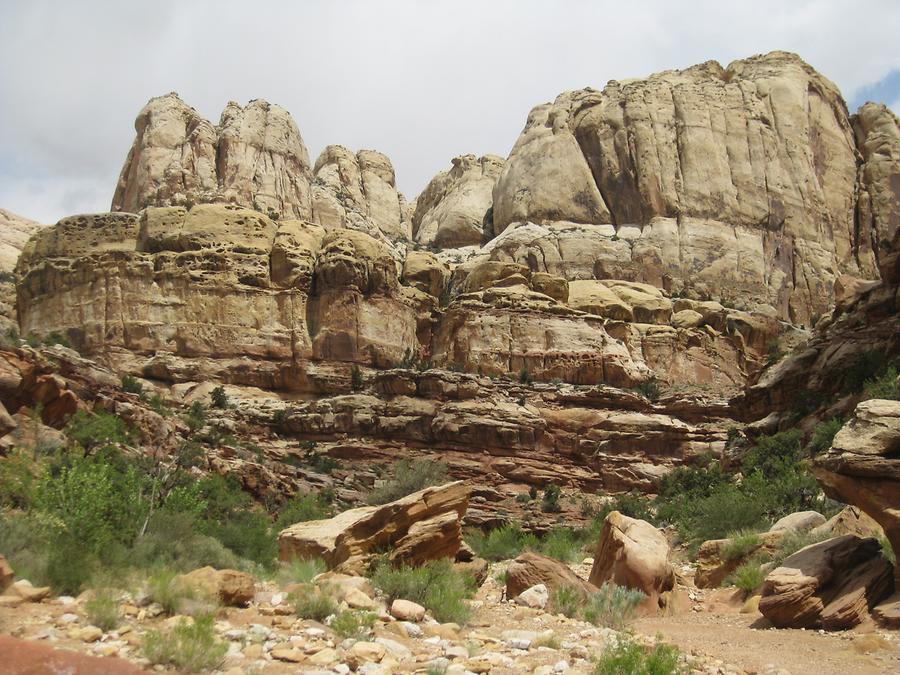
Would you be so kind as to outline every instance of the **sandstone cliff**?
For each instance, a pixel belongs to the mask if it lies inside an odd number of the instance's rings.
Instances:
[[[45,225],[39,223],[13,213],[5,209],[0,208],[0,271],[8,272],[12,271],[23,248],[30,237]]]

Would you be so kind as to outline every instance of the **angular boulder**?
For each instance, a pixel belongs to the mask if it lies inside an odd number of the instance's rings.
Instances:
[[[288,561],[296,559],[321,558],[332,569],[360,571],[377,550],[391,548],[391,562],[418,565],[430,560],[455,556],[461,544],[461,521],[467,508],[470,488],[462,481],[455,481],[441,486],[429,487],[387,504],[351,509],[329,519],[297,523],[281,531],[278,539],[280,560]]]
[[[806,532],[825,524],[826,518],[821,514],[815,511],[804,511],[793,513],[785,516],[780,519],[770,527],[769,532],[785,531],[786,532]]]
[[[212,596],[216,596],[224,604],[230,606],[244,606],[253,598],[255,591],[255,580],[251,575],[235,570],[226,569],[220,570],[207,566],[192,571],[179,577],[179,581],[187,587],[194,588]]]
[[[531,552],[524,552],[508,564],[506,578],[506,594],[508,598],[516,598],[526,590],[539,585],[545,586],[551,594],[556,590],[563,587],[570,588],[585,596],[598,591],[597,587],[578,576],[565,564],[552,558]]]
[[[875,539],[844,535],[805,547],[789,557],[765,578],[759,606],[759,611],[777,627],[811,628],[820,626],[827,630],[843,630],[859,624],[867,617],[869,610],[893,591],[892,565],[882,556],[879,542]]]
[[[860,508],[881,525],[895,553],[900,553],[900,450],[900,401],[871,399],[858,404],[853,416],[835,436],[831,448],[813,460],[813,471],[827,495]],[[900,575],[895,571],[895,578],[900,579]]]
[[[648,596],[647,607],[660,607],[665,605],[665,594],[672,590],[675,584],[675,572],[670,560],[670,547],[664,535],[656,528],[645,521],[624,516],[616,510],[607,515],[597,546],[589,581],[597,587],[610,583],[642,591]]]

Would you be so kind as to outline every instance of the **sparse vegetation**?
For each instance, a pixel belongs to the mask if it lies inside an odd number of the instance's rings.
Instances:
[[[731,533],[728,536],[729,542],[722,548],[722,555],[725,560],[737,560],[742,558],[760,546],[761,541],[759,535],[753,531],[745,530]]]
[[[390,469],[390,477],[380,486],[372,490],[367,499],[368,504],[383,504],[396,500],[430,486],[440,485],[447,482],[447,468],[444,463],[428,459],[418,459],[416,460],[401,460],[393,464]]]
[[[594,675],[679,675],[687,671],[679,665],[679,651],[671,645],[657,644],[651,648],[647,648],[638,643],[632,638],[621,636],[614,645],[606,648],[599,658],[594,671]]]
[[[296,496],[284,503],[279,510],[275,525],[275,530],[279,531],[295,523],[328,518],[333,514],[330,506],[320,493],[305,493]]]
[[[387,596],[389,602],[399,598],[419,603],[431,612],[435,619],[443,623],[448,622],[464,624],[470,613],[470,609],[464,600],[474,595],[474,585],[471,579],[455,570],[448,558],[429,562],[419,567],[409,567],[405,566],[393,567],[386,561],[379,562],[372,576],[373,584]]]
[[[739,566],[732,574],[727,581],[744,592],[746,596],[751,594],[762,585],[765,575],[761,567],[763,561],[759,558],[754,558]]]
[[[351,390],[356,391],[362,389],[363,385],[363,380],[361,371],[358,365],[354,364],[351,368]]]
[[[337,613],[338,605],[327,587],[315,586],[311,587],[307,585],[291,594],[289,599],[292,603],[297,617],[322,622],[328,617]]]
[[[580,609],[582,599],[578,591],[567,586],[559,586],[553,592],[551,599],[551,608],[553,612],[562,614],[570,618],[576,617]]]
[[[216,408],[223,409],[227,408],[229,403],[228,397],[223,386],[219,385],[212,390],[210,394],[211,405]]]
[[[141,647],[144,656],[154,665],[170,665],[187,672],[197,672],[216,669],[222,664],[227,650],[227,644],[216,639],[212,615],[198,616],[192,621],[184,620],[177,626],[166,632],[153,630],[147,632],[142,640]]]
[[[524,550],[537,547],[538,539],[532,534],[523,532],[518,525],[508,524],[491,530],[486,534],[478,530],[471,530],[466,533],[466,543],[481,557],[490,561],[499,561],[514,558]]]
[[[896,554],[886,536],[882,535],[878,537],[878,538],[882,554],[890,563],[896,567],[897,563]]]
[[[89,622],[106,632],[110,631],[118,626],[120,619],[120,611],[117,593],[107,588],[94,589],[84,605],[85,612]]]
[[[319,574],[324,573],[327,569],[327,565],[320,558],[311,558],[309,559],[298,559],[282,565],[278,570],[277,577],[279,584],[283,586],[291,583],[305,584],[309,583]]]
[[[522,384],[529,385],[533,383],[533,379],[526,367],[524,367],[520,370],[518,378],[520,383]]]
[[[143,394],[143,385],[134,377],[126,374],[121,377],[121,385],[124,392],[140,395]]]
[[[784,560],[798,551],[808,546],[825,540],[832,537],[831,533],[825,532],[801,532],[791,531],[786,534],[779,544],[771,560],[772,564],[776,567],[780,566]]]
[[[599,591],[590,596],[583,610],[583,616],[586,621],[598,625],[620,630],[635,616],[636,607],[647,598],[642,592],[613,584],[604,584]]]
[[[863,389],[864,399],[879,399],[900,400],[900,363],[897,361],[889,365],[880,373],[865,381]]]
[[[377,616],[374,612],[347,610],[339,613],[331,623],[331,627],[339,637],[359,640],[364,638],[370,633],[372,628],[377,620]]]
[[[840,418],[832,418],[826,421],[821,422],[816,426],[812,434],[810,441],[807,446],[807,450],[812,454],[815,455],[825,451],[830,447],[836,434],[844,426]]]
[[[542,512],[551,513],[559,513],[562,509],[560,503],[561,493],[561,489],[558,485],[550,483],[546,486],[544,492],[541,505]]]
[[[538,546],[539,553],[566,563],[572,563],[579,562],[582,558],[582,550],[583,542],[572,529],[561,527],[555,527],[540,542]]]
[[[659,380],[654,377],[638,384],[634,389],[634,391],[643,396],[652,402],[656,402],[661,397],[662,389]]]

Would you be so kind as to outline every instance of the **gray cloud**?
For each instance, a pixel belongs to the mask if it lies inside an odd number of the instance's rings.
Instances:
[[[92,0],[49,2],[0,0],[0,206],[48,222],[74,211],[107,210],[118,172],[133,137],[133,118],[149,97],[174,90],[213,122],[230,98],[243,103],[257,96],[285,106],[294,115],[313,158],[328,143],[380,149],[393,159],[400,187],[411,198],[458,153],[508,153],[531,107],[565,91],[715,59],[723,63],[776,48],[795,51],[839,85],[848,100],[900,67],[900,4],[893,1],[785,1],[724,2],[720,0],[617,2],[502,0],[254,2],[158,0],[154,3]]]

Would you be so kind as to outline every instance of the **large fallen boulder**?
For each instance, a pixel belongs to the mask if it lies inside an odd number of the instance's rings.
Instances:
[[[881,525],[895,553],[900,553],[900,441],[900,401],[871,399],[858,404],[853,416],[835,436],[831,448],[813,461],[813,471],[829,496],[859,507]]]
[[[462,542],[461,521],[467,509],[470,487],[460,480],[440,486],[426,488],[388,504],[351,509],[329,519],[297,523],[281,531],[279,535],[279,558],[283,561],[298,559],[320,558],[332,569],[350,572],[361,572],[376,551],[390,549],[391,562],[418,565],[430,560],[455,556]]]
[[[551,594],[558,588],[567,587],[579,592],[582,596],[586,596],[597,591],[597,587],[578,576],[565,564],[557,560],[532,552],[526,552],[521,554],[508,565],[506,576],[506,593],[508,598],[512,599],[531,587],[543,584]]]
[[[179,577],[180,583],[187,587],[218,598],[225,606],[244,606],[253,598],[255,591],[255,580],[251,575],[235,570],[227,569],[219,570],[206,566],[192,571]]]
[[[648,596],[647,607],[663,607],[666,602],[666,594],[675,587],[675,572],[670,560],[670,547],[663,533],[645,521],[624,516],[616,510],[607,515],[597,546],[589,581],[596,586],[611,583],[641,591]]]
[[[769,573],[765,580],[759,605],[760,612],[776,626],[802,628],[822,627],[828,630],[843,630],[857,625],[867,617],[869,610],[893,591],[892,565],[882,556],[879,542],[875,539],[845,535],[807,546],[785,559],[781,566]]]

